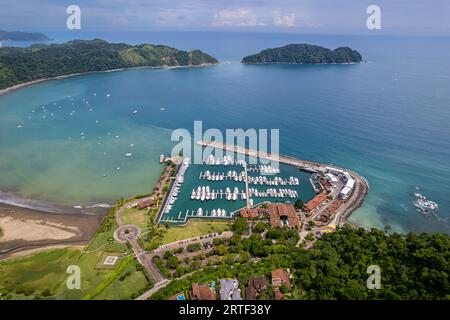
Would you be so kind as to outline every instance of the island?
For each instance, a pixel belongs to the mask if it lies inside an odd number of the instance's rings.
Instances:
[[[293,64],[341,64],[358,63],[362,61],[362,57],[359,52],[348,47],[340,47],[333,50],[320,46],[308,44],[290,44],[285,46],[276,48],[271,48],[261,51],[260,53],[247,56],[242,59],[241,63],[246,64],[274,64],[278,63]]]
[[[49,41],[53,39],[51,39],[45,35],[41,33],[33,33],[17,31],[10,31],[0,30],[0,41]]]
[[[167,67],[190,66],[201,66],[217,64],[217,59],[199,50],[195,50],[188,52],[161,45],[142,44],[135,46],[123,43],[112,43],[99,39],[92,40],[75,40],[60,44],[36,44],[26,48],[16,47],[0,47],[0,89],[10,88],[14,86],[39,80],[89,72],[114,70],[135,67]]]

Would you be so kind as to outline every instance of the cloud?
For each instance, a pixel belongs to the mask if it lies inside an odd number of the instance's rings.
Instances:
[[[295,27],[296,25],[296,17],[294,13],[282,16],[283,15],[279,12],[281,11],[273,11],[273,23],[275,26],[290,27]]]
[[[211,24],[213,26],[225,26],[230,27],[234,26],[245,27],[259,26],[263,26],[266,24],[259,22],[257,17],[251,10],[243,8],[239,9],[235,9],[233,10],[229,9],[221,10],[215,13],[214,20]]]

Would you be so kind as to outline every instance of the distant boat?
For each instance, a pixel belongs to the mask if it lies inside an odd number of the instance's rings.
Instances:
[[[132,156],[132,153],[126,153],[125,156],[128,157]]]
[[[110,94],[106,94],[106,97],[109,98],[110,96]]]
[[[131,113],[135,114],[138,113],[138,110],[135,110]]]

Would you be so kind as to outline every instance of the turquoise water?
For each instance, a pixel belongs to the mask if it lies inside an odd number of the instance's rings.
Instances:
[[[218,57],[223,63],[215,67],[187,69],[137,69],[118,72],[94,74],[38,84],[0,97],[0,190],[12,192],[20,197],[38,199],[71,206],[110,203],[117,197],[149,192],[162,169],[158,163],[159,154],[169,152],[171,148],[170,135],[172,129],[185,128],[193,130],[193,120],[203,120],[203,128],[280,128],[280,149],[282,153],[350,168],[364,175],[370,183],[370,193],[363,206],[351,218],[360,225],[382,227],[387,224],[399,231],[438,231],[449,232],[450,194],[450,59],[448,55],[450,44],[447,38],[423,38],[332,36],[312,36],[277,34],[221,34],[185,33],[149,34],[137,33],[126,35],[95,35],[110,40],[163,43],[185,49],[200,48]],[[239,64],[239,59],[247,54],[290,42],[307,42],[329,46],[348,45],[360,51],[368,62],[359,65],[299,66],[285,65],[263,66],[246,66]],[[416,190],[440,205],[433,216],[427,217],[418,212],[413,205]],[[42,107],[54,116],[42,117]],[[83,99],[87,100],[94,111],[89,111]],[[130,158],[124,155],[129,152],[134,153]]]

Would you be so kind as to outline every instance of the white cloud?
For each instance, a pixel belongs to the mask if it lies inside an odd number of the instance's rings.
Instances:
[[[296,18],[294,13],[282,16],[283,15],[279,12],[281,11],[273,11],[273,23],[275,26],[290,27],[295,27],[296,25]]]
[[[266,24],[259,22],[257,17],[251,10],[243,8],[232,10],[227,9],[216,12],[214,16],[214,21],[210,24],[213,26],[243,26],[247,27],[252,26],[263,26]]]

